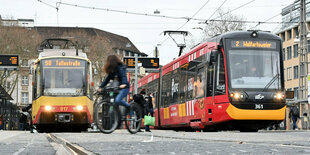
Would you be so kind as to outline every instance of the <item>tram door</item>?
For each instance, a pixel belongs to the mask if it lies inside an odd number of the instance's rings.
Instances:
[[[225,71],[224,60],[223,53],[218,51],[216,52],[211,54],[213,58],[213,60],[212,59],[209,61],[214,61],[214,62],[209,63],[207,71],[207,97],[213,97],[207,99],[207,104],[221,103],[225,102],[227,102],[223,99],[227,96],[223,96],[226,94],[226,90]]]

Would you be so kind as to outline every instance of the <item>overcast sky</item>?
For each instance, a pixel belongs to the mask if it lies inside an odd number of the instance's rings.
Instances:
[[[148,16],[144,16],[108,11],[81,8],[60,4],[58,14],[58,23],[57,20],[57,12],[55,8],[57,0],[41,0],[44,4],[36,0],[0,0],[0,15],[4,18],[26,18],[35,20],[35,26],[53,26],[92,27],[124,36],[130,39],[140,51],[152,56],[156,45],[161,44],[158,48],[160,52],[160,64],[164,65],[169,62],[174,58],[178,56],[178,49],[173,41],[162,33],[164,30],[176,30],[186,23],[186,19],[174,19]],[[242,16],[248,21],[264,21],[274,16],[277,16],[269,21],[275,22],[281,22],[281,9],[286,6],[294,2],[294,0],[203,0],[61,0],[61,2],[66,3],[99,8],[109,9],[154,15],[155,10],[161,11],[159,15],[174,17],[192,17],[204,4],[205,6],[193,17],[200,19],[212,19],[216,17],[216,14],[210,18],[213,13],[222,5],[222,10],[232,10],[249,2],[249,4],[232,12],[235,15]],[[201,37],[201,30],[193,28],[206,26],[198,23],[201,21],[191,20],[180,29],[192,33],[191,37],[197,40]],[[255,28],[260,30],[274,31],[279,24],[262,24]],[[248,29],[258,24],[257,23],[247,24]]]

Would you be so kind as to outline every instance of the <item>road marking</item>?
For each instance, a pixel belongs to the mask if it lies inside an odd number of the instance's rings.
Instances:
[[[148,140],[144,140],[141,142],[152,142],[153,141],[153,137],[154,137],[152,133],[151,134],[151,138]]]
[[[20,149],[12,155],[17,155],[24,151],[24,150],[32,144],[33,144],[34,138],[33,136],[31,140],[25,147],[24,147]]]

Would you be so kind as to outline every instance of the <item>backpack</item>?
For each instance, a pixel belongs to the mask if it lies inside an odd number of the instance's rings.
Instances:
[[[295,116],[299,116],[299,109],[297,107],[293,107],[292,110],[292,114]]]
[[[136,94],[133,96],[133,100],[137,103],[138,103],[143,109],[146,102],[144,98],[141,94]]]

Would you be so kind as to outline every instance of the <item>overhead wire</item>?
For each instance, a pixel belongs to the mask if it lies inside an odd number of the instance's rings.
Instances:
[[[265,23],[266,22],[282,14],[275,14],[277,15],[273,16],[262,22],[259,22],[253,27],[249,29],[254,29],[258,26]]]
[[[184,27],[187,23],[197,15],[209,2],[211,0],[207,0],[205,4],[204,2],[204,5],[197,10],[192,16],[192,17],[187,20],[184,24],[180,26],[177,30],[179,30]],[[169,37],[168,37],[159,44],[156,45],[161,45],[167,41]]]
[[[54,6],[41,0],[36,0],[39,2],[46,5],[55,9],[56,9],[58,8]]]
[[[224,0],[222,4],[218,7],[208,19],[209,21],[215,13],[224,5],[227,0]]]
[[[139,13],[126,11],[120,10],[109,9],[101,8],[94,7],[84,6],[73,4],[61,2],[57,2],[60,4],[76,7],[85,8],[87,9],[102,10],[114,12],[124,13],[128,14],[137,15],[144,15],[148,16],[159,17],[175,19],[179,19],[186,20],[186,23],[191,20],[202,21],[206,21],[208,20],[204,19],[189,17],[178,17],[174,16],[156,15],[144,13]],[[222,15],[225,15],[234,11],[253,2],[254,0],[251,1],[236,8]],[[37,1],[54,8],[56,9],[57,7],[51,5],[41,0],[37,0]],[[293,22],[263,22],[265,23],[271,24],[286,23],[291,23]],[[220,17],[219,16],[217,17],[209,20],[212,21],[230,21],[228,20],[214,20]],[[257,23],[259,22],[264,23],[260,21],[259,21],[245,21],[248,23]],[[244,22],[242,21],[232,21],[235,22]]]
[[[252,0],[252,1],[246,3],[238,7],[237,7],[234,9],[227,12],[222,15],[223,16],[233,12],[234,11],[235,11],[251,3],[255,1],[256,0]],[[219,18],[220,17],[222,16],[216,16],[218,17],[214,18],[215,19]],[[206,20],[206,22],[207,22],[207,21]]]

